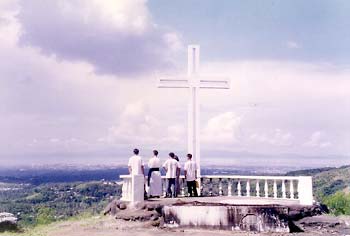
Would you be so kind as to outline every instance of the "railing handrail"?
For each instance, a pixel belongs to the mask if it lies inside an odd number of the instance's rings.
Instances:
[[[260,180],[299,180],[300,178],[301,177],[310,177],[312,176],[255,176],[235,175],[203,175],[199,177],[201,178],[214,179],[234,179],[245,180],[243,179],[255,180],[259,179]],[[131,175],[120,175],[120,178],[131,178]],[[183,179],[186,177],[184,175],[180,175],[180,178]],[[162,179],[164,179],[167,177],[165,176],[161,176]],[[146,178],[148,177],[146,176],[145,176]]]
[[[273,180],[298,180],[300,176],[253,176],[235,175],[204,175],[200,177],[203,178],[213,178],[232,179],[261,179],[266,180],[264,179]]]

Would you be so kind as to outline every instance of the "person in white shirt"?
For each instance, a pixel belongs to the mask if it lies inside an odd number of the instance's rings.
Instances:
[[[188,161],[186,162],[184,166],[184,170],[185,178],[187,182],[188,192],[190,195],[190,197],[198,197],[197,189],[196,187],[197,171],[197,167],[196,162],[192,160],[192,154],[187,154]]]
[[[132,175],[144,175],[144,165],[141,156],[137,155],[139,154],[139,150],[138,149],[134,149],[133,151],[134,155],[133,156],[129,158],[128,166],[129,172]]]
[[[175,184],[176,177],[179,167],[179,166],[178,162],[174,159],[175,155],[173,152],[169,153],[169,159],[164,162],[163,167],[165,169],[166,173],[167,184],[167,188],[166,197],[176,197]]]
[[[148,176],[148,184],[149,188],[148,193],[149,197],[160,197],[162,192],[161,174],[160,171],[161,164],[159,159],[158,156],[158,152],[157,150],[153,150],[153,152],[154,156],[149,160],[148,165],[149,169]]]

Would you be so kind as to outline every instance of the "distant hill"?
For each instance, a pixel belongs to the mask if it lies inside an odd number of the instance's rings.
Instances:
[[[350,188],[350,165],[346,165],[348,166],[344,166],[337,168],[322,168],[296,171],[288,172],[287,175],[292,176],[301,176],[306,175],[313,176],[313,186],[315,195],[317,200],[321,200],[323,197],[328,196],[335,193],[335,192],[340,191],[349,192]]]

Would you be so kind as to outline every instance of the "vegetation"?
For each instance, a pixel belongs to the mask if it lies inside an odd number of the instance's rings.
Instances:
[[[78,215],[84,212],[99,213],[106,205],[108,201],[117,196],[121,196],[121,186],[113,182],[95,181],[90,182],[64,183],[49,183],[36,186],[27,185],[22,188],[9,187],[10,190],[4,191],[0,191],[0,212],[9,212],[15,214],[19,219],[20,226],[26,226],[43,225],[62,219],[66,219],[70,217]]]
[[[325,171],[315,175],[314,178],[314,191],[315,195],[318,200],[322,200],[323,198],[331,195],[337,193],[335,192],[341,191],[345,192],[349,190],[350,182],[350,166],[343,166],[343,167],[331,169],[332,170]]]
[[[350,166],[343,166],[338,168],[320,168],[316,169],[306,170],[295,171],[287,173],[287,175],[306,175],[313,176],[313,183],[314,193],[317,201],[323,201],[324,198],[334,194],[339,191],[348,192],[350,189]]]
[[[350,192],[349,194],[350,186],[350,166],[343,166],[338,168],[322,168],[307,170],[303,170],[291,172],[287,173],[287,175],[309,175],[313,176],[313,184],[314,192],[316,200],[317,200],[328,206],[330,212],[336,215],[350,215]]]
[[[331,210],[329,211],[335,215],[350,215],[350,195],[349,193],[345,193],[341,191],[338,192],[332,195],[325,197],[323,201],[328,207]]]
[[[48,224],[41,224],[37,225],[34,227],[27,227],[18,232],[6,232],[1,234],[1,235],[6,236],[42,236],[51,235],[52,232],[56,232],[60,230],[62,223],[61,225],[60,221],[58,221]],[[73,224],[78,222],[80,226],[81,225],[94,225],[99,223],[99,219],[103,219],[104,217],[105,216],[92,217],[92,214],[88,213],[83,213],[76,216],[65,219],[64,223],[70,222],[69,223]]]

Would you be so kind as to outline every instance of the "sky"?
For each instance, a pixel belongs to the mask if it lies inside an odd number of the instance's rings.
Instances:
[[[159,76],[186,76],[187,44],[199,44],[201,48],[200,74],[207,76],[225,76],[231,80],[231,89],[223,91],[204,90],[200,91],[201,103],[201,142],[203,162],[207,164],[239,165],[243,164],[260,165],[321,166],[350,164],[350,14],[350,2],[337,0],[235,1],[183,0],[173,1],[151,0],[0,0],[0,165],[53,163],[108,164],[125,162],[134,147],[138,147],[144,157],[149,158],[153,149],[160,149],[161,158],[165,159],[169,151],[174,151],[183,158],[187,148],[187,113],[188,93],[187,89],[160,89],[156,86]]]

